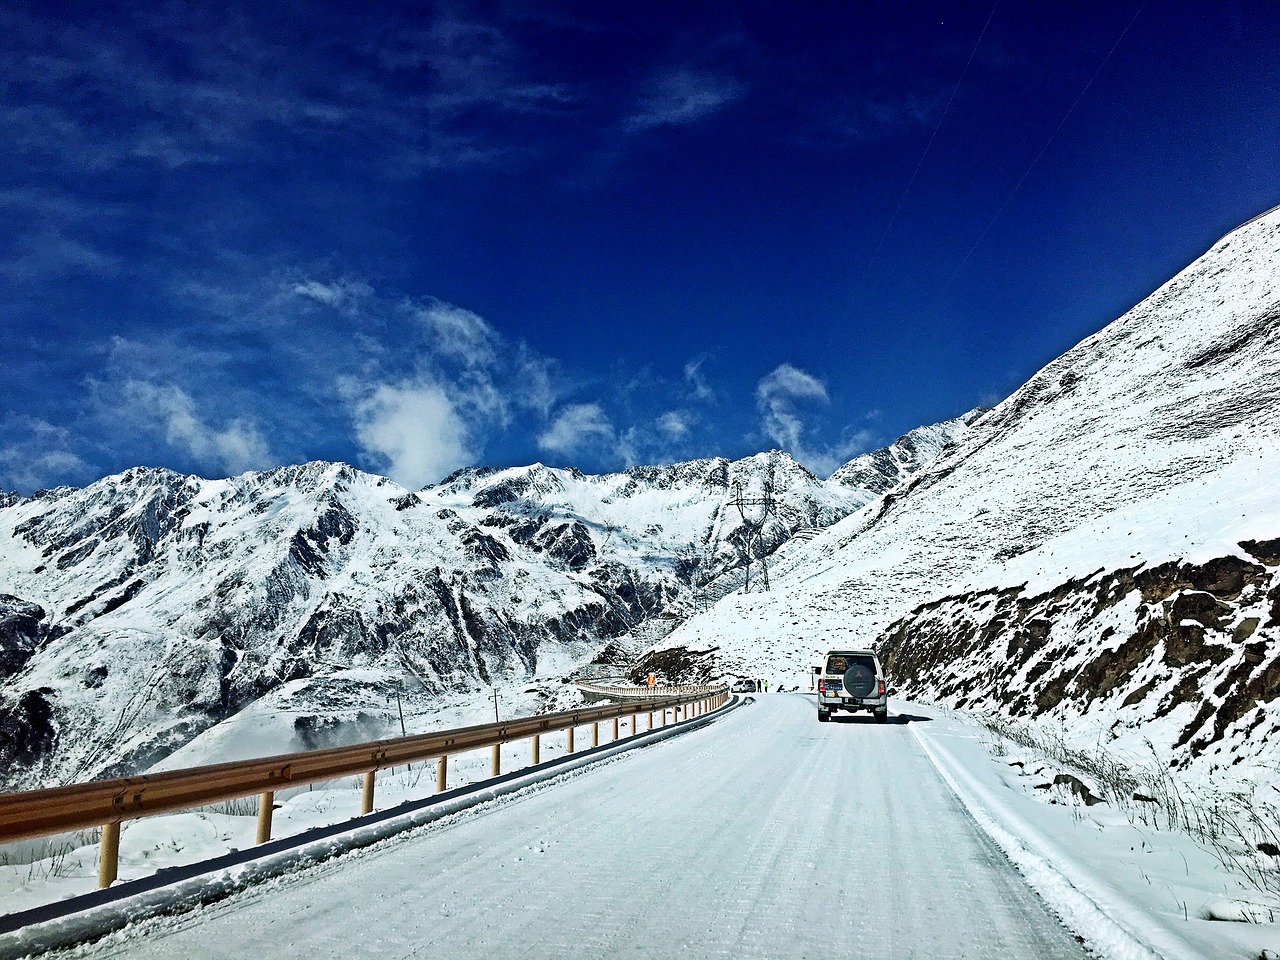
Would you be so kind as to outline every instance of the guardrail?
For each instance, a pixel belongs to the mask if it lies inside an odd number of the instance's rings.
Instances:
[[[640,733],[640,715],[648,713],[648,730],[654,729],[654,714],[661,712],[660,726],[666,726],[668,710],[674,722],[704,714],[727,702],[727,687],[666,688],[680,692],[640,701],[538,716],[346,746],[0,795],[0,843],[101,826],[99,888],[107,887],[117,879],[121,822],[146,816],[189,809],[246,796],[259,795],[256,843],[270,841],[275,794],[278,790],[353,775],[363,775],[362,814],[372,813],[377,770],[429,759],[436,760],[436,793],[447,790],[448,756],[491,747],[491,776],[501,775],[501,746],[512,741],[531,739],[531,765],[540,764],[541,735],[565,730],[567,753],[574,753],[576,728],[590,725],[592,747],[600,745],[600,724],[611,719],[613,740],[620,740],[620,719],[631,717],[631,736]]]
[[[597,695],[612,696],[629,699],[652,699],[699,693],[710,696],[724,689],[724,685],[656,685],[651,687],[647,685],[621,685],[597,683],[589,681],[576,681],[575,685],[584,692]]]

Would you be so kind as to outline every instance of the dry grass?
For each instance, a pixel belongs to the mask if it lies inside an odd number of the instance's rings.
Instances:
[[[1148,741],[1151,760],[1139,767],[1110,754],[1100,742],[1088,750],[1067,744],[1063,734],[1038,728],[996,714],[974,715],[996,738],[989,745],[994,754],[1005,755],[1009,741],[1029,749],[1067,769],[1091,777],[1111,807],[1124,811],[1131,821],[1159,829],[1182,832],[1206,844],[1228,871],[1240,874],[1256,888],[1280,896],[1280,792],[1274,785],[1249,791],[1197,788],[1178,780]]]

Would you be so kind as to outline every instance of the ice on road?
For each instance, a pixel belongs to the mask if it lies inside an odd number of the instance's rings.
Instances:
[[[866,714],[820,725],[808,697],[776,694],[757,698],[706,727],[413,831],[380,847],[262,885],[189,915],[140,925],[86,951],[91,956],[271,958],[547,957],[976,958],[1082,958],[1087,954],[969,816],[927,758],[907,725],[929,720],[900,715],[879,726]]]

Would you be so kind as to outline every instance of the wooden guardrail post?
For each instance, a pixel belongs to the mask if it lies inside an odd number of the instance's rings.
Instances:
[[[501,744],[494,744],[492,748],[491,765],[491,776],[496,777],[500,775],[501,771]]]
[[[592,723],[592,746],[596,748],[599,744],[599,720]]]
[[[436,767],[436,792],[441,793],[446,790],[447,782],[447,761],[448,759],[447,754],[438,757]]]
[[[362,815],[366,815],[373,812],[376,771],[368,771],[364,774],[363,783],[362,806]]]
[[[274,802],[274,792],[264,792],[259,795],[257,820],[256,843],[260,845],[269,841],[271,837]]]
[[[118,877],[118,867],[119,844],[121,825],[119,820],[103,825],[100,848],[99,867],[99,888],[108,888]]]
[[[531,757],[532,761],[532,765],[537,766],[540,762],[540,735],[535,734],[532,739]]]
[[[613,717],[612,734],[612,741],[617,741],[619,738],[619,717]]]
[[[574,750],[575,728],[571,726],[566,730],[566,750],[567,754],[573,754]]]

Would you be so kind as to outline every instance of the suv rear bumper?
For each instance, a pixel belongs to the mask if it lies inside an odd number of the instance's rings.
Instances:
[[[852,712],[862,711],[875,712],[887,710],[887,696],[871,698],[857,698],[825,696],[820,694],[818,698],[818,709],[833,712],[841,710]]]

